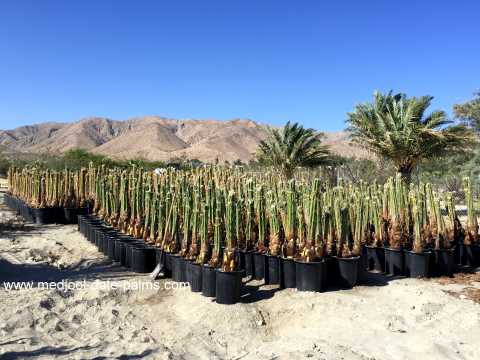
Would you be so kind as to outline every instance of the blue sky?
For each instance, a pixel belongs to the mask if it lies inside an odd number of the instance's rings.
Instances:
[[[394,89],[412,95],[435,95],[433,107],[450,111],[453,104],[471,99],[473,91],[480,88],[480,28],[478,24],[479,0],[460,1],[409,0],[397,1],[375,0],[350,1],[190,0],[123,1],[119,0],[30,0],[1,0],[0,8],[0,129],[46,121],[72,121],[87,116],[104,116],[116,119],[145,115],[160,115],[178,118],[250,118],[264,123],[281,124],[289,120],[322,130],[344,129],[346,114],[359,102],[369,101],[374,90]]]

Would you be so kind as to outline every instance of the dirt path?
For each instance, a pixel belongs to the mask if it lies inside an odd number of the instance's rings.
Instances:
[[[477,275],[467,281],[448,281],[404,279],[388,281],[383,277],[375,278],[370,286],[359,286],[354,289],[320,293],[300,293],[293,290],[276,291],[276,287],[253,282],[247,284],[243,303],[231,306],[219,305],[187,289],[165,289],[171,284],[166,279],[151,284],[147,276],[139,276],[111,263],[76,231],[76,226],[47,226],[42,228],[27,224],[22,230],[4,232],[0,236],[0,281],[22,281],[33,284],[31,289],[9,290],[0,286],[0,359],[42,358],[89,359],[297,359],[308,357],[319,359],[479,359],[480,305],[469,299],[465,292],[467,288],[480,289]],[[65,290],[39,288],[43,281],[81,283],[85,288]],[[107,282],[115,282],[117,288],[106,287]],[[139,285],[150,288],[135,289]]]

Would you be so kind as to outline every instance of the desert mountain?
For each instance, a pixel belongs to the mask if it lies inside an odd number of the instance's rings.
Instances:
[[[60,153],[77,147],[96,153],[122,159],[133,158],[142,158],[150,160],[168,160],[176,158],[198,159],[205,162],[241,160],[245,162],[252,158],[258,144],[267,134],[265,126],[248,119],[238,119],[226,121],[210,120],[180,120],[154,116],[147,116],[121,121],[97,117],[86,118],[72,123],[44,123],[19,127],[12,130],[0,130],[0,145],[9,152],[36,153]],[[363,152],[349,142],[347,132],[339,132],[325,133],[324,143],[330,146],[332,152],[345,156],[363,156]]]

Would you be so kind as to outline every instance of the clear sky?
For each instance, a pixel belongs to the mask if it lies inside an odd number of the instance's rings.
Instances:
[[[289,119],[320,130],[338,130],[344,128],[345,115],[356,103],[370,100],[374,90],[397,90],[412,95],[435,95],[434,108],[451,111],[452,104],[470,99],[474,90],[480,89],[480,0],[404,0],[400,1],[374,0],[325,1],[281,0],[129,0],[0,0],[0,129],[46,121],[72,121],[87,116],[102,116],[118,119],[144,115],[160,115],[178,118],[250,118],[264,123],[281,124]]]

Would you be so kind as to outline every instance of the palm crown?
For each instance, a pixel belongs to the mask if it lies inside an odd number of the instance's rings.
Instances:
[[[313,167],[328,163],[330,158],[330,154],[327,147],[321,144],[321,140],[322,134],[316,132],[312,129],[306,129],[297,123],[292,124],[288,121],[282,130],[269,128],[269,136],[259,144],[257,151],[257,160],[261,163],[265,165],[274,167],[281,171],[285,177],[291,178],[296,167]]]
[[[358,104],[353,112],[348,114],[349,130],[354,141],[377,155],[393,161],[399,172],[409,177],[414,168],[421,160],[443,156],[468,149],[475,141],[473,133],[463,125],[451,125],[444,111],[435,111],[426,116],[426,110],[430,105],[433,97],[427,96],[407,98],[405,94],[392,95],[392,92],[382,94],[375,92],[373,103]]]

